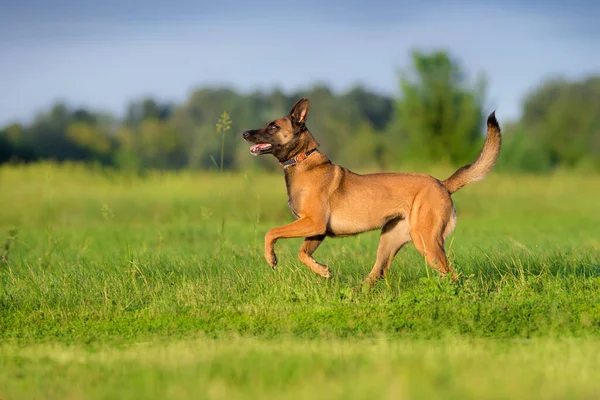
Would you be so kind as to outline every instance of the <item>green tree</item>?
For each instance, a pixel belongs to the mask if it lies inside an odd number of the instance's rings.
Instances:
[[[24,138],[23,133],[23,127],[19,124],[11,124],[0,130],[0,164],[2,163],[11,161],[16,162],[28,162],[36,160],[37,157],[34,149],[31,143]]]
[[[403,148],[405,156],[414,160],[444,162],[459,164],[472,161],[479,151],[483,135],[482,127],[484,120],[483,104],[486,86],[485,78],[482,74],[474,84],[470,84],[457,61],[444,51],[438,51],[427,54],[415,50],[412,54],[413,69],[400,74],[400,84],[402,95],[396,104],[396,122],[392,127],[402,138]]]
[[[545,156],[552,167],[560,166],[571,167],[576,167],[584,165],[600,168],[600,76],[593,76],[579,81],[569,81],[565,79],[552,79],[544,82],[527,96],[524,102],[523,111],[520,126],[522,133],[527,136],[537,144],[537,151]]]
[[[170,118],[173,112],[173,106],[169,104],[160,102],[151,98],[142,98],[144,99],[133,101],[128,105],[125,119],[125,123],[129,126],[137,126],[145,120],[150,118],[162,120],[166,120]]]

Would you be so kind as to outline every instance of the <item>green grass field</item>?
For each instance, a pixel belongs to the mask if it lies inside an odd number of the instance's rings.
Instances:
[[[378,232],[347,238],[326,240],[314,257],[330,266],[335,277],[328,281],[316,276],[295,257],[302,239],[281,240],[277,244],[279,267],[273,272],[262,256],[263,236],[270,227],[291,221],[282,175],[171,173],[136,176],[73,165],[38,164],[26,167],[0,166],[0,400],[32,399],[339,398],[449,398],[453,399],[532,398],[599,398],[600,382],[600,177],[560,173],[544,177],[493,174],[453,195],[459,222],[447,245],[450,262],[462,276],[456,284],[439,278],[410,244],[397,255],[388,278],[369,291],[354,292],[375,261]],[[428,171],[445,178],[451,170]]]

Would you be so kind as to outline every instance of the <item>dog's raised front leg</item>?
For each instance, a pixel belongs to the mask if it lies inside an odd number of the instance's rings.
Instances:
[[[265,238],[265,257],[270,266],[274,268],[277,263],[277,258],[274,251],[274,246],[277,240],[283,238],[310,237],[315,236],[324,235],[326,230],[326,223],[321,221],[317,222],[308,217],[303,217],[289,224],[284,225],[280,227],[273,228],[266,233]]]

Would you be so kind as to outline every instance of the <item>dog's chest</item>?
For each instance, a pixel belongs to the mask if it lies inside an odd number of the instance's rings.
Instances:
[[[296,211],[293,200],[288,195],[288,206],[292,214],[296,219],[300,218],[299,214]]]
[[[301,218],[302,212],[302,206],[303,198],[305,194],[303,190],[299,189],[288,189],[288,206],[293,216],[297,219]]]
[[[288,206],[292,214],[296,219],[300,218],[301,210],[301,199],[303,194],[301,189],[292,187],[289,177],[286,174],[286,186],[288,198]]]

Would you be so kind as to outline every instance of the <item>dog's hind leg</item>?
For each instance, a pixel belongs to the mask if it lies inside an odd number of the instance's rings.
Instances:
[[[320,235],[306,238],[303,242],[298,255],[301,262],[308,266],[311,270],[323,277],[327,278],[331,278],[331,273],[329,269],[326,265],[321,264],[314,259],[312,255],[323,241],[326,235]]]
[[[454,280],[456,276],[447,259],[444,247],[445,239],[454,227],[455,223],[453,216],[446,218],[433,210],[421,210],[416,221],[411,220],[411,234],[415,247],[426,259],[429,265],[440,272],[443,277],[450,273]]]
[[[394,258],[398,251],[407,243],[411,241],[410,232],[408,222],[404,219],[398,218],[389,221],[382,227],[377,253],[377,258],[374,266],[366,279],[367,283],[374,283],[385,275],[389,269]]]

